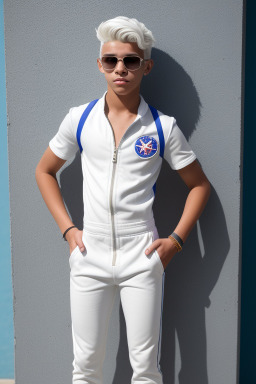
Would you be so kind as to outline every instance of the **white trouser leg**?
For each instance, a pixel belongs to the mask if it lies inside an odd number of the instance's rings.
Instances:
[[[150,232],[143,235],[133,236],[120,241],[126,253],[126,257],[131,263],[125,269],[130,271],[128,278],[124,278],[119,282],[120,290],[120,297],[126,323],[127,334],[130,362],[133,369],[132,384],[163,384],[162,372],[160,366],[162,326],[162,316],[164,292],[164,284],[165,274],[159,256],[156,252],[152,253],[150,259],[144,253],[146,248],[154,239]],[[138,259],[132,261],[133,257]]]
[[[161,355],[161,331],[163,284],[164,278],[163,274],[163,278],[158,280],[154,286],[149,287],[140,280],[135,277],[127,282],[127,285],[123,285],[120,292],[121,300],[126,323],[130,362],[133,369],[133,374],[131,383],[159,384],[163,384],[162,374],[159,362]]]
[[[73,350],[74,354],[73,367],[73,384],[102,384],[102,371],[106,348],[107,334],[109,322],[114,302],[116,292],[118,287],[102,277],[96,278],[93,275],[94,268],[85,259],[88,255],[77,250],[76,254],[72,254],[71,264],[72,264],[70,279],[70,299],[72,323]]]

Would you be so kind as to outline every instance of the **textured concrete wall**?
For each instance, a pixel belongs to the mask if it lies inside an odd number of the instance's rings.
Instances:
[[[34,178],[35,167],[69,108],[89,101],[102,95],[106,88],[105,79],[96,66],[99,48],[99,43],[95,35],[95,29],[101,21],[120,15],[135,17],[143,22],[153,31],[157,44],[152,53],[155,64],[152,74],[144,78],[141,91],[147,102],[164,112],[176,117],[180,127],[189,141],[212,185],[212,193],[206,209],[190,235],[182,252],[173,259],[166,271],[163,323],[163,333],[161,365],[165,383],[196,384],[237,383],[239,336],[240,275],[241,110],[242,82],[242,30],[243,0],[213,1],[209,0],[179,1],[97,1],[21,1],[7,0],[4,5],[5,17],[10,188],[16,355],[16,384],[38,383],[43,384],[51,382],[65,384],[71,383],[72,342],[70,325],[68,248],[41,197]],[[188,190],[177,174],[164,162],[157,184],[157,192],[154,211],[160,237],[166,237],[177,224],[183,209]],[[132,374],[128,355],[124,317],[117,299],[110,325],[106,358],[104,366],[104,383],[128,384]],[[82,188],[79,154],[60,171],[59,180],[64,198],[75,223],[81,225]]]

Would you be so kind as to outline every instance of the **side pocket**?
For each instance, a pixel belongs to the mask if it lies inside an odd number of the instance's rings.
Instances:
[[[78,244],[74,249],[69,256],[69,263],[70,263],[73,256],[78,250],[79,249]]]
[[[156,257],[158,260],[158,261],[160,264],[162,272],[164,272],[164,267],[162,263],[161,259],[156,249],[154,252],[156,256]]]
[[[165,271],[160,256],[155,248],[154,252],[155,258],[156,258],[159,265],[162,273]],[[159,236],[156,226],[152,232],[152,242],[159,238]]]

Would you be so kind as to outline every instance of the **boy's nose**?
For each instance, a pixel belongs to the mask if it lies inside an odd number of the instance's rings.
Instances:
[[[119,60],[116,65],[115,70],[118,71],[123,71],[121,72],[127,71],[126,66],[125,68],[124,64],[122,60]]]

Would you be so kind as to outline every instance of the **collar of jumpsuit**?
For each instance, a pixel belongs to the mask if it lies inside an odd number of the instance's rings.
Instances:
[[[138,109],[137,116],[134,122],[138,120],[139,119],[144,116],[148,109],[148,105],[141,94],[140,95],[140,103]],[[105,91],[105,92],[101,98],[99,99],[98,104],[99,104],[101,109],[102,109],[103,114],[105,115],[105,102],[107,91]]]

